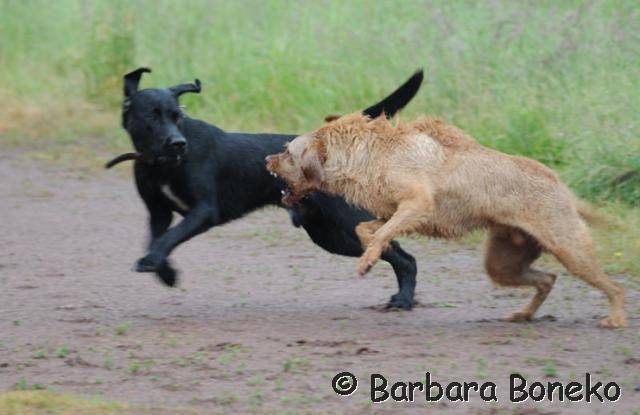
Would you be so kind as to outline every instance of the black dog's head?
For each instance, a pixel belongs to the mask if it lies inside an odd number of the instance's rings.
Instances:
[[[184,93],[191,92],[199,93],[201,89],[200,81],[196,79],[194,84],[183,84],[165,89],[148,89],[138,90],[138,85],[142,74],[151,70],[147,68],[141,68],[124,75],[124,98],[122,116],[123,126],[129,134],[138,153],[135,158],[151,164],[158,164],[175,165],[179,164],[187,149],[187,141],[180,130],[180,124],[184,116],[178,102],[178,97]]]

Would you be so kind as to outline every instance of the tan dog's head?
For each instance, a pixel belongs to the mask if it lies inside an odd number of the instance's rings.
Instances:
[[[323,141],[316,137],[315,133],[307,133],[296,138],[285,146],[285,151],[275,155],[271,155],[266,158],[267,168],[272,174],[285,180],[289,188],[283,194],[282,202],[289,207],[309,193],[320,189],[324,180],[324,172],[323,165],[326,159],[326,153]]]

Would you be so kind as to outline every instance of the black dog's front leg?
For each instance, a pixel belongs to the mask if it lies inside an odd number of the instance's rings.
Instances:
[[[179,244],[211,228],[217,221],[218,212],[213,206],[206,204],[199,204],[189,211],[189,212],[180,223],[152,241],[150,246],[149,253],[143,258],[138,261],[136,265],[136,271],[141,272],[158,272],[169,253]]]
[[[171,224],[173,218],[173,214],[170,207],[159,203],[158,204],[149,206],[149,215],[150,241],[150,246],[161,236],[165,233]]]
[[[165,233],[171,224],[173,218],[173,214],[170,206],[169,206],[161,200],[157,200],[147,205],[148,206],[150,217],[149,216],[150,235],[149,250],[156,240]],[[175,286],[177,279],[177,272],[171,265],[168,259],[164,259],[158,267],[156,274],[164,284],[171,287]]]

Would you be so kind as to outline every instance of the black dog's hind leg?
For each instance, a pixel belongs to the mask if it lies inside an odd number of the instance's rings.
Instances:
[[[294,225],[303,227],[314,243],[331,253],[345,256],[360,257],[364,252],[360,241],[355,232],[355,227],[360,220],[371,220],[371,216],[362,212],[355,211],[342,200],[324,195],[315,195],[315,198],[325,202],[321,205],[314,199],[310,198],[304,201],[296,207],[290,213]],[[412,309],[416,280],[417,268],[415,260],[412,256],[404,251],[396,241],[392,241],[388,249],[383,252],[381,259],[389,263],[395,272],[399,287],[398,293],[392,296],[386,307],[388,309],[403,309],[408,310]]]
[[[415,258],[403,250],[396,241],[391,241],[389,248],[383,252],[381,258],[389,263],[392,267],[395,273],[399,287],[398,293],[394,294],[386,306],[387,309],[399,309],[410,310],[414,303],[414,297],[416,281],[417,268]]]

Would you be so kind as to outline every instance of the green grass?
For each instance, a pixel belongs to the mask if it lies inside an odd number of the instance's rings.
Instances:
[[[45,390],[17,390],[0,393],[0,414],[5,415],[111,415],[175,414],[194,415],[201,413],[195,409],[184,407],[142,406],[135,406],[115,401],[108,400],[98,396],[90,397],[84,397]],[[30,389],[39,389],[39,385],[35,384]]]
[[[605,271],[616,274],[625,273],[629,273],[636,277],[640,277],[640,237],[638,236],[640,228],[640,209],[630,207],[620,203],[607,203],[601,206],[601,211],[611,218],[615,218],[614,228],[602,227],[591,228],[597,245],[598,256],[605,266]]]
[[[70,351],[69,350],[68,346],[64,345],[63,345],[58,348],[57,348],[55,352],[55,356],[59,358],[64,358],[68,356]]]
[[[119,336],[125,335],[129,330],[130,328],[130,323],[128,322],[126,322],[115,327],[114,329],[114,333]]]
[[[8,415],[42,415],[47,414],[51,415],[100,414],[130,414],[135,413],[126,405],[107,401],[97,398],[81,398],[69,395],[63,395],[54,393],[47,391],[15,391],[13,392],[5,392],[0,394],[0,413]]]
[[[426,76],[422,90],[403,115],[405,119],[426,113],[438,115],[468,131],[481,142],[505,152],[533,157],[553,167],[581,197],[622,207],[620,213],[637,219],[638,215],[624,206],[640,207],[640,61],[637,54],[640,29],[636,0],[582,1],[392,1],[336,0],[314,1],[265,0],[221,1],[194,0],[175,2],[166,0],[106,1],[59,0],[55,2],[0,0],[0,144],[31,148],[42,160],[59,160],[83,167],[100,164],[95,155],[131,147],[119,124],[119,106],[122,91],[121,78],[124,72],[145,64],[155,70],[143,78],[142,87],[160,87],[202,79],[203,94],[184,96],[188,114],[203,118],[228,130],[302,132],[319,126],[325,114],[350,112],[376,101],[397,86],[417,68],[424,67]],[[637,239],[626,229],[621,237],[637,247]]]

